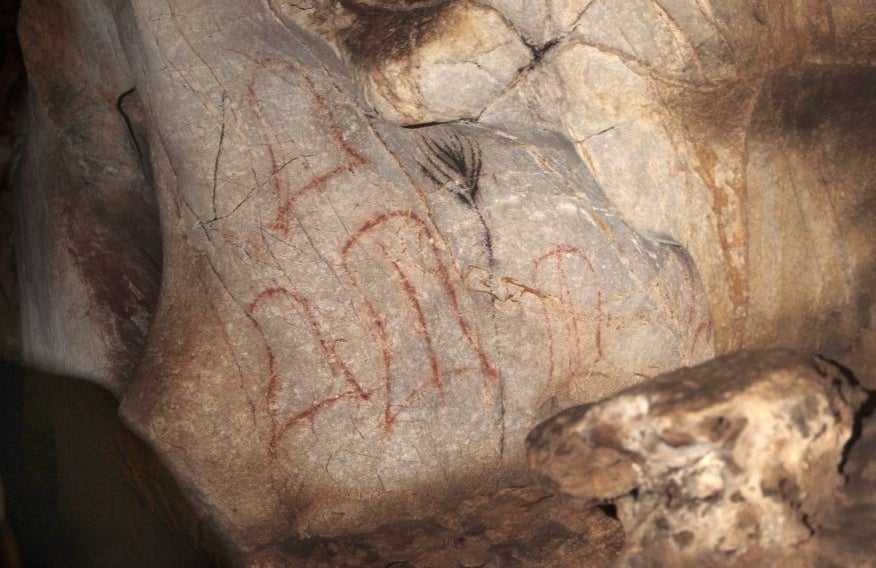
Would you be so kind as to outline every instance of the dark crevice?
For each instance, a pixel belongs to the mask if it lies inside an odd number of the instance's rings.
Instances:
[[[409,130],[414,130],[431,127],[452,124],[475,124],[476,121],[468,119],[455,119],[457,120],[443,121],[436,121],[420,123],[408,125],[402,125],[402,128]]]
[[[863,422],[876,411],[876,391],[863,388],[860,382],[850,369],[837,361],[822,355],[818,355],[816,360],[820,360],[825,362],[837,369],[847,383],[854,388],[859,388],[866,393],[866,398],[856,412],[853,421],[852,433],[843,448],[842,457],[838,466],[839,473],[843,474],[852,450],[862,434],[863,426]],[[838,389],[840,393],[843,391]]]
[[[613,519],[618,520],[618,515],[617,506],[613,503],[605,503],[597,506],[604,514]]]
[[[867,395],[865,402],[860,407],[855,414],[853,424],[852,433],[848,440],[843,448],[842,457],[837,470],[843,474],[849,458],[852,450],[862,434],[863,426],[863,422],[876,411],[876,391],[864,389]]]
[[[217,197],[218,175],[222,151],[225,135],[226,122],[223,120],[220,131],[217,151],[214,162],[212,181],[212,206],[214,219],[218,217],[217,208]]]
[[[125,123],[131,142],[137,154],[141,166],[145,169],[144,154],[138,142],[132,122],[128,114],[124,109],[124,103],[125,99],[136,91],[136,87],[132,87],[118,96],[116,103],[116,108]]]
[[[548,52],[560,43],[560,38],[555,38],[540,46],[531,43],[522,38],[522,40],[526,46],[530,51],[532,55],[532,60],[529,65],[530,69],[542,61]]]

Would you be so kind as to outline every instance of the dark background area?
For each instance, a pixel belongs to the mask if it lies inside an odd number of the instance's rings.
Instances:
[[[126,568],[193,567],[211,564],[175,526],[154,511],[151,503],[141,493],[130,473],[130,453],[149,450],[123,427],[117,416],[117,402],[109,393],[90,383],[67,377],[56,377],[24,369],[8,361],[0,364],[0,469],[7,493],[7,519],[22,552],[25,567],[101,567]]]
[[[14,175],[18,143],[22,135],[23,114],[26,91],[26,78],[16,33],[16,24],[19,0],[0,0],[0,359],[16,359],[20,352],[18,308],[15,273],[15,261],[12,239],[12,184]]]

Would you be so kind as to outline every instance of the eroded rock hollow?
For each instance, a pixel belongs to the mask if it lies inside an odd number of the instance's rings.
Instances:
[[[36,366],[102,383],[121,401],[121,417],[166,463],[202,518],[209,519],[239,561],[293,537],[328,536],[372,530],[391,521],[442,513],[474,494],[528,481],[524,440],[531,428],[554,413],[733,349],[781,345],[838,352],[850,346],[867,322],[873,283],[876,11],[867,1],[703,2],[360,0],[327,1],[26,0],[19,27],[29,80],[28,140],[21,166],[17,237],[25,357]]]

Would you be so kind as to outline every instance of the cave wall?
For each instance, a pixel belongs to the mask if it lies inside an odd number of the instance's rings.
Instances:
[[[167,464],[195,507],[242,556],[284,538],[373,529],[386,521],[441,511],[469,494],[527,480],[522,439],[535,424],[563,407],[593,401],[656,375],[737,348],[776,346],[841,351],[857,338],[872,302],[874,129],[874,11],[864,2],[801,1],[793,6],[754,2],[362,2],[189,2],[27,0],[18,24],[28,73],[27,135],[18,183],[16,236],[25,358],[31,365],[100,383],[120,399],[122,418]]]

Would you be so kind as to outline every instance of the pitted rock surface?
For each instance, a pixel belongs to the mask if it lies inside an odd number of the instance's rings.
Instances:
[[[655,566],[734,565],[772,561],[793,553],[797,546],[806,541],[834,511],[844,479],[839,470],[845,446],[851,436],[855,414],[865,395],[840,369],[822,359],[788,351],[738,352],[698,366],[675,371],[624,391],[597,403],[568,409],[537,427],[528,438],[529,460],[537,478],[547,486],[579,501],[615,504],[626,533],[625,566]]]

